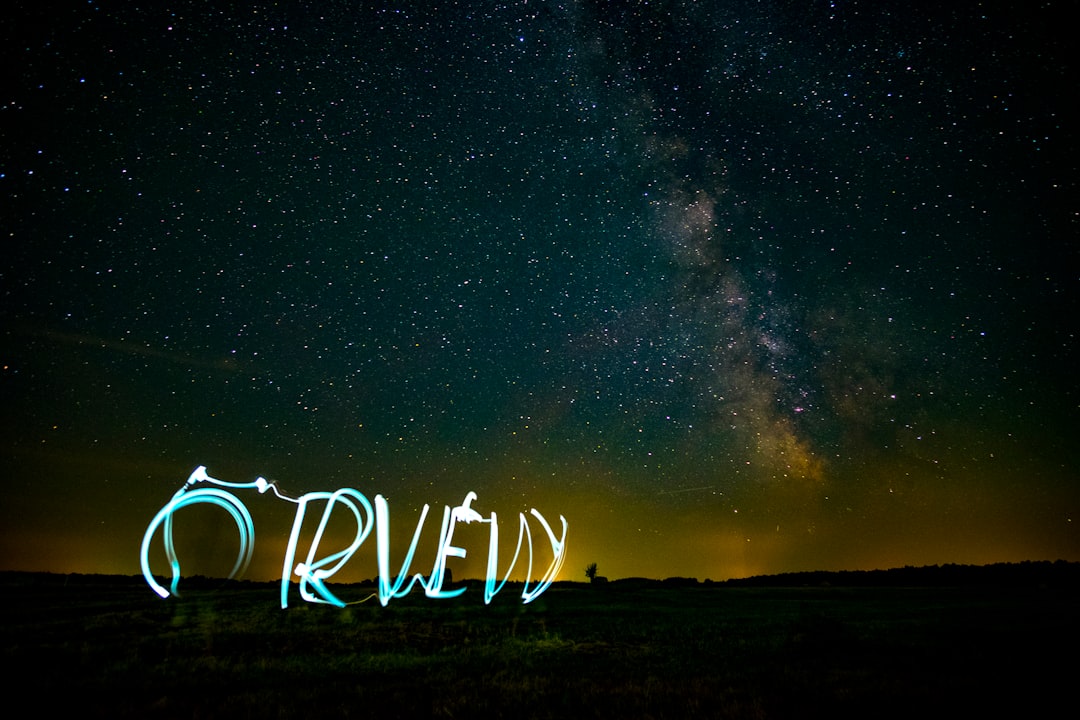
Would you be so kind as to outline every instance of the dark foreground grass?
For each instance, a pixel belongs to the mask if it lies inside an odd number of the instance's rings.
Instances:
[[[78,717],[292,718],[297,717],[725,718],[1050,716],[1057,707],[1074,707],[1078,607],[1076,590],[1025,588],[751,588],[709,587],[612,589],[554,587],[530,606],[517,605],[507,590],[487,607],[475,588],[453,601],[408,597],[381,608],[376,600],[344,609],[303,604],[281,611],[273,585],[226,585],[215,591],[188,591],[182,599],[159,600],[144,584],[121,582],[88,584],[18,578],[3,582],[2,648],[8,699],[28,699],[36,712],[71,711]]]

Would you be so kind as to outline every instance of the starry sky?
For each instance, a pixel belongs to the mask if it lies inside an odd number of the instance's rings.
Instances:
[[[291,494],[348,487],[389,499],[396,537],[410,537],[423,503],[433,505],[423,546],[434,547],[442,509],[477,491],[476,510],[506,518],[503,534],[516,534],[516,514],[531,508],[569,523],[564,579],[582,579],[590,561],[606,576],[729,578],[801,570],[1080,558],[1076,354],[1078,211],[1074,58],[1065,3],[728,0],[445,2],[15,2],[4,11],[0,111],[0,397],[2,401],[0,569],[136,574],[142,531],[198,464],[223,481],[273,480]],[[183,537],[192,572],[214,573],[214,556],[235,557],[236,530],[221,510],[193,508]],[[256,497],[256,578],[277,579],[293,508]],[[486,546],[477,540],[453,571],[480,576]],[[356,577],[375,576],[373,541],[349,565]]]

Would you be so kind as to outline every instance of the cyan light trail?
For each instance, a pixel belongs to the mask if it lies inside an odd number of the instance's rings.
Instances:
[[[430,598],[449,598],[459,596],[466,588],[443,590],[447,558],[466,558],[467,549],[453,545],[454,531],[458,523],[489,523],[489,546],[484,601],[487,605],[509,579],[521,553],[523,541],[528,545],[528,565],[521,595],[523,603],[531,602],[541,595],[557,577],[565,559],[567,522],[560,514],[562,530],[558,539],[545,517],[534,508],[530,512],[543,527],[552,550],[553,560],[538,580],[530,587],[534,556],[531,531],[524,513],[519,513],[519,533],[514,555],[501,581],[496,585],[498,573],[498,520],[495,511],[485,518],[471,506],[478,496],[470,491],[460,506],[445,508],[438,549],[432,573],[427,579],[418,573],[409,578],[409,571],[429,508],[425,503],[399,574],[391,581],[389,550],[389,505],[382,495],[375,495],[374,508],[363,493],[351,488],[307,493],[299,498],[292,498],[280,492],[276,484],[261,477],[250,483],[229,483],[209,476],[205,466],[199,466],[191,474],[185,484],[155,516],[144,533],[140,556],[143,575],[150,587],[162,598],[179,594],[180,564],[173,541],[173,514],[184,506],[208,502],[227,510],[234,520],[240,533],[240,548],[229,578],[242,574],[252,558],[254,540],[254,523],[245,505],[233,493],[214,487],[196,487],[200,482],[235,489],[256,489],[261,495],[271,488],[279,499],[296,504],[297,508],[283,563],[280,600],[282,609],[287,607],[290,577],[298,576],[300,596],[307,602],[347,606],[324,583],[341,570],[376,527],[379,576],[378,596],[383,607],[393,598],[405,597],[418,582]],[[352,541],[345,549],[320,558],[317,553],[335,506],[340,503],[356,518],[357,529]],[[149,548],[160,526],[163,533],[165,549],[172,575],[170,590],[166,590],[153,576],[150,569]],[[294,565],[307,508],[312,501],[325,501],[324,511],[304,562]]]

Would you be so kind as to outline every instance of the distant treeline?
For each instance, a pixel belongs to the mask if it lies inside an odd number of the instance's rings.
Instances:
[[[610,580],[600,587],[616,589],[710,587],[943,587],[956,586],[1080,587],[1080,562],[1054,561],[1025,561],[1017,563],[1000,563],[982,566],[950,564],[917,567],[909,566],[884,570],[824,571],[808,571],[756,576],[718,581],[681,577],[672,577],[661,580],[634,577]],[[582,582],[563,582],[554,584],[559,587],[588,586]]]
[[[966,586],[1061,587],[1080,588],[1080,562],[1054,561],[1025,561],[1017,563],[1000,563],[982,566],[950,564],[917,567],[909,566],[884,570],[824,571],[795,572],[716,581],[682,577],[670,577],[662,580],[636,577],[613,579],[601,585],[566,580],[553,582],[552,588],[605,590],[609,591],[670,588],[765,587],[937,587]],[[0,585],[11,586],[28,585],[51,586],[121,586],[146,584],[142,576],[40,573],[17,571],[0,571]],[[221,587],[224,583],[254,586],[277,586],[279,582],[257,582],[196,576],[183,578],[182,586],[189,588]],[[483,580],[464,580],[454,585],[483,588]],[[376,579],[349,584],[364,587],[374,587]],[[508,592],[521,584],[512,582],[508,584]]]
[[[884,570],[850,571],[816,571],[788,573],[728,580],[718,584],[739,587],[841,586],[852,587],[965,586],[1033,586],[1080,587],[1080,563],[1059,561],[1025,561],[1017,563],[1000,563],[982,566],[949,564],[917,567],[908,566]]]

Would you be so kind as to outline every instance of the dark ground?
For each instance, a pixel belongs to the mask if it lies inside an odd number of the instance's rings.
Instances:
[[[509,587],[486,607],[477,588],[451,601],[412,596],[381,607],[376,600],[344,609],[302,604],[280,610],[275,585],[236,583],[193,584],[181,599],[160,600],[138,579],[0,574],[3,603],[2,647],[8,699],[30,698],[36,712],[60,709],[84,717],[579,717],[722,718],[885,717],[1049,717],[1075,705],[1078,591],[1075,586],[857,587],[771,587],[624,585],[554,587],[531,605],[519,605]]]

